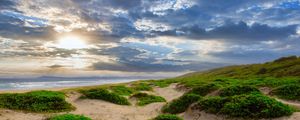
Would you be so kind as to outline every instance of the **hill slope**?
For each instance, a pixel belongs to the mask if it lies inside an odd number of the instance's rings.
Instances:
[[[202,76],[211,76],[230,77],[244,77],[256,75],[261,76],[274,76],[278,77],[285,76],[300,76],[300,57],[295,56],[292,56],[288,57],[283,57],[273,61],[274,62],[269,62],[262,64],[241,65],[232,66],[215,69],[203,72],[197,72],[184,75],[184,77],[201,75]]]
[[[292,56],[288,57],[283,57],[273,61],[261,64],[240,65],[224,67],[211,70],[207,71],[197,72],[191,73],[171,79],[169,80],[175,80],[176,82],[180,82],[188,86],[197,86],[197,85],[205,83],[219,79],[227,79],[244,80],[267,79],[276,78],[277,80],[282,79],[293,79],[300,78],[300,57],[295,56]]]
[[[184,95],[200,95],[201,99],[190,106],[191,111],[195,112],[200,111],[204,111],[207,113],[217,114],[218,118],[223,119],[221,115],[232,118],[232,117],[241,118],[253,118],[257,119],[264,118],[273,118],[292,115],[293,112],[299,111],[300,99],[300,57],[294,56],[280,58],[271,62],[260,64],[240,65],[224,67],[207,71],[190,73],[182,76],[156,82],[157,83],[178,83],[188,89],[187,93]],[[165,106],[165,109],[168,110],[168,106],[175,104],[175,106],[189,106],[177,101],[183,101],[179,99]],[[188,110],[185,107],[181,107],[180,111]],[[193,116],[194,119],[198,114],[198,116],[205,113],[198,113]],[[295,100],[295,104],[285,100]],[[184,101],[190,101],[186,97]],[[165,111],[169,113],[173,111]],[[185,111],[185,113],[189,113],[189,111]],[[175,109],[173,108],[169,107],[169,109]]]

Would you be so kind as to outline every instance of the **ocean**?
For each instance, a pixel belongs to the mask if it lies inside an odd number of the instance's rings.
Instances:
[[[158,79],[159,78],[139,77],[73,77],[75,78],[69,77],[53,77],[43,76],[45,77],[31,78],[0,78],[0,90],[28,90],[35,89],[54,88],[74,87],[81,86],[85,86],[98,85],[114,83],[119,83],[135,81],[140,80],[154,79]]]

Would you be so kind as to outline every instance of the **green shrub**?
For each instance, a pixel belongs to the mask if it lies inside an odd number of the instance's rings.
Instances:
[[[197,94],[201,96],[204,96],[213,91],[217,90],[219,87],[219,86],[213,83],[211,83],[209,84],[204,85],[197,87],[193,88],[189,93]]]
[[[282,103],[261,94],[242,94],[244,95],[240,95],[229,97],[225,97],[223,98],[219,97],[215,97],[209,98],[202,100],[196,105],[198,109],[204,110],[208,112],[227,115],[231,117],[235,117],[254,118],[272,118],[290,115],[295,111],[290,107]]]
[[[127,96],[131,95],[134,91],[134,90],[130,88],[123,85],[118,85],[120,86],[113,86],[109,89],[111,89],[113,93],[115,93],[119,95],[123,95]]]
[[[72,105],[65,101],[65,98],[64,93],[60,92],[48,91],[32,91],[34,92],[22,93],[16,93],[12,94],[10,93],[4,94],[0,94],[0,107],[3,108],[14,109],[19,110],[23,110],[35,112],[54,112],[69,111],[75,108]]]
[[[152,91],[153,90],[151,86],[147,83],[137,83],[133,85],[133,89],[139,91]]]
[[[175,114],[184,112],[191,104],[201,99],[202,97],[200,95],[194,94],[186,94],[184,95],[179,98],[172,101],[164,106],[163,105],[162,112],[167,113]]]
[[[230,86],[220,90],[220,96],[229,96],[238,95],[245,94],[256,93],[260,93],[260,92],[256,87],[243,85],[233,85],[235,86]]]
[[[163,97],[151,95],[149,95],[145,93],[137,93],[133,95],[132,94],[131,98],[137,98],[137,105],[142,106],[152,103],[157,102],[164,102],[166,101]]]
[[[183,119],[175,115],[169,114],[163,114],[159,115],[152,120],[183,120]]]
[[[229,102],[229,99],[227,98],[225,98],[217,96],[215,97],[209,97],[205,99],[200,100],[197,104],[196,107],[192,107],[194,108],[202,110],[206,110],[204,111],[211,113],[215,113],[215,114],[217,113],[224,107],[225,103]]]
[[[282,62],[294,60],[300,59],[296,56],[288,56],[286,57],[282,57],[278,59],[274,60],[274,62]]]
[[[67,114],[61,114],[63,115],[59,115],[48,118],[47,120],[93,120],[90,118],[86,117],[82,115]]]
[[[147,82],[149,82],[155,86],[161,87],[162,88],[167,87],[171,84],[177,81],[166,79],[162,79],[164,80],[152,80]]]
[[[271,91],[271,94],[276,95],[281,98],[285,99],[294,100],[300,100],[300,85],[292,84],[288,85],[284,85],[274,89],[274,90]]]
[[[119,95],[115,93],[109,92],[108,90],[100,88],[96,89],[93,89],[81,91],[81,92],[84,96],[85,97],[91,99],[99,99],[110,102],[121,105],[130,105],[130,103],[126,98]]]

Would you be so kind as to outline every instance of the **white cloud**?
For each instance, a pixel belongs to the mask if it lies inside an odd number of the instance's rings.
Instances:
[[[196,4],[197,3],[193,0],[162,0],[160,1],[156,1],[154,2],[152,1],[146,4],[150,4],[149,11],[154,13],[156,15],[161,15],[159,16],[165,15],[169,12],[166,10],[175,10],[175,11],[177,10],[189,8]]]

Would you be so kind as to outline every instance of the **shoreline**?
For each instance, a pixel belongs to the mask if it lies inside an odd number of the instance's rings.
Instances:
[[[10,89],[4,90],[6,89],[0,89],[0,94],[5,93],[23,93],[33,91],[43,90],[56,91],[64,91],[77,89],[90,88],[102,86],[108,85],[119,84],[127,84],[133,82],[142,81],[146,81],[144,80],[131,80],[127,81],[117,82],[107,83],[91,85],[86,85],[70,86],[64,86],[66,87],[62,86],[58,87],[42,88],[38,88],[24,89]]]

